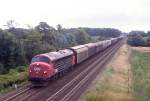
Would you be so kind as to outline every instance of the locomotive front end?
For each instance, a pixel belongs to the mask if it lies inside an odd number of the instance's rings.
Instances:
[[[29,81],[30,81],[35,84],[36,83],[43,83],[47,81],[53,76],[54,72],[53,64],[51,64],[51,62],[49,58],[45,56],[39,55],[34,57],[33,56],[31,63],[29,67]]]

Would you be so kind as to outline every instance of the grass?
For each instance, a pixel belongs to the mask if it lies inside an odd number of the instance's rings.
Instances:
[[[132,49],[131,54],[132,52],[130,60],[132,66],[133,78],[133,87],[134,101],[150,101],[150,53],[142,53],[138,51],[134,50],[133,51]]]
[[[96,80],[96,82],[94,86],[95,87],[93,87],[87,91],[86,95],[84,96],[83,101],[105,101],[106,100],[103,94],[103,93],[107,88],[109,86],[104,83],[109,82],[109,80],[107,78],[111,77],[112,73],[112,70],[111,72],[108,68],[105,72],[106,73],[101,75],[103,75],[102,79],[101,77],[100,80]]]
[[[119,57],[115,59],[112,60],[111,64],[107,66],[105,70],[103,71],[101,75],[98,76],[96,81],[91,85],[93,86],[89,88],[86,93],[81,99],[81,101],[132,101],[132,97],[130,97],[128,90],[129,89],[128,82],[129,84],[128,77],[129,76],[128,69],[128,65],[123,65],[127,62],[123,62],[121,61],[126,61],[127,57],[124,57],[128,55],[127,50],[127,48],[123,47],[123,48],[119,54]],[[123,64],[121,65],[119,65],[119,63],[121,63]],[[126,49],[124,52],[124,48]]]
[[[16,88],[13,87],[13,84],[21,84],[21,83],[26,81],[27,79],[27,69],[23,70],[25,71],[20,71],[17,69],[11,69],[8,74],[6,74],[0,75],[0,94],[3,94],[12,90]]]
[[[125,98],[123,97],[127,95],[127,85],[122,82],[117,82],[113,81],[114,79],[114,75],[116,75],[116,71],[115,71],[111,68],[107,68],[101,76],[101,78],[100,79],[96,81],[95,86],[87,91],[87,94],[83,97],[83,101],[124,101],[123,99]]]
[[[150,101],[150,53],[145,53],[133,50],[131,50],[129,60],[131,73],[132,74],[128,73],[128,69],[124,68],[118,68],[119,66],[114,67],[113,65],[110,66],[106,68],[106,70],[97,78],[99,79],[95,81],[94,86],[91,87],[83,97],[81,100],[84,101]],[[127,79],[127,77],[133,78],[131,80],[131,82],[129,82],[130,86],[128,86]],[[128,91],[129,87],[130,89],[130,94]],[[114,59],[113,63],[115,61]],[[120,57],[119,59],[121,59]],[[123,61],[122,59],[121,61]],[[124,67],[126,67],[125,65]]]

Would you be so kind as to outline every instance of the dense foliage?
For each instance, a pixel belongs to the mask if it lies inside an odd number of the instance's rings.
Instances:
[[[115,29],[111,29],[85,28],[76,28],[64,29],[59,23],[56,28],[56,29],[45,22],[41,22],[36,26],[33,28],[29,27],[29,29],[17,28],[15,26],[13,21],[8,21],[7,24],[8,29],[3,29],[5,30],[0,29],[0,74],[4,73],[8,73],[10,69],[22,66],[28,65],[32,57],[37,54],[42,53],[53,51],[60,49],[64,49],[64,48],[81,44],[84,44],[90,42],[94,42],[98,40],[103,40],[109,37],[115,37],[120,35],[121,33],[120,31]],[[98,38],[96,39],[90,36],[96,36],[97,34]],[[98,33],[96,34],[93,33]]]
[[[82,29],[88,33],[89,35],[94,36],[100,36],[104,38],[105,36],[105,38],[116,37],[120,36],[122,33],[122,32],[117,29],[109,28],[91,28],[81,27],[78,29]],[[67,33],[68,31],[75,32],[76,30],[76,28],[70,28],[72,29],[67,29]]]
[[[144,46],[149,47],[150,45],[150,32],[144,33],[146,32],[140,31],[131,31],[128,36],[128,44],[130,44],[132,46]]]
[[[4,30],[0,29],[0,73],[8,73],[10,68],[15,68],[19,66],[26,65],[28,64],[33,56],[40,53],[48,52],[56,50],[61,49],[72,46],[80,44],[84,44],[88,42],[92,41],[92,39],[85,31],[81,29],[77,29],[77,31],[72,33],[64,33],[62,28],[61,25],[58,25],[56,29],[50,26],[45,22],[40,22],[35,28],[25,29],[21,28],[9,27],[9,28]]]
[[[27,72],[27,68],[25,68],[21,70],[19,69],[11,69],[10,68],[9,73],[0,75],[0,94],[7,92],[15,88],[14,85],[15,84],[19,84],[23,82],[25,83],[27,80],[28,75],[27,77],[28,73]]]

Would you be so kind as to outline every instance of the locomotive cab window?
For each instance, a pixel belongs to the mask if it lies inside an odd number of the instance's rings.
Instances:
[[[32,59],[31,63],[36,62],[42,62],[49,63],[50,61],[48,60],[50,59],[44,56],[37,56],[33,58]]]

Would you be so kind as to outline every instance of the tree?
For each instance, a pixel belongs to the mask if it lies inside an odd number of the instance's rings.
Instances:
[[[128,33],[131,35],[140,35],[144,37],[145,35],[146,37],[146,33],[143,31],[132,31]]]
[[[60,32],[62,31],[62,25],[59,24],[56,26],[59,33]]]
[[[145,46],[146,44],[145,40],[143,38],[140,34],[133,34],[128,36],[128,42],[127,40],[128,44],[129,44],[133,46]]]
[[[149,32],[148,30],[147,35],[150,36],[150,31]]]
[[[20,46],[18,42],[18,40],[13,34],[6,31],[2,31],[1,33],[0,31],[0,48],[1,46],[0,51],[0,62],[5,66],[3,67],[8,67],[5,69],[9,70],[9,69],[18,65],[24,65],[26,60],[25,59],[24,49],[20,48],[19,46]]]
[[[53,30],[56,30],[54,28],[49,26],[46,22],[40,22],[39,25],[36,26],[35,29],[36,30],[42,34],[43,36],[42,37],[42,41],[44,45],[46,50],[48,50],[47,43],[49,40],[48,38],[49,34],[53,32]]]
[[[94,36],[100,36],[109,38],[112,37],[117,37],[121,35],[123,33],[117,29],[111,28],[81,28],[84,29],[89,35]]]
[[[146,44],[149,48],[150,46],[150,37],[148,37],[146,41]]]
[[[9,29],[2,30],[4,29],[0,29],[0,71],[9,71],[9,69],[18,67],[19,66],[27,65],[30,61],[33,56],[37,54],[48,52],[60,49],[62,49],[73,46],[86,43],[89,42],[91,42],[92,39],[85,29],[80,28],[64,29],[62,27],[59,23],[56,31],[55,28],[54,28],[50,26],[45,22],[40,22],[37,26],[33,28],[29,27],[28,29],[20,28],[16,28],[15,22],[13,20],[6,23]]]
[[[4,67],[2,63],[0,63],[0,74],[1,74],[5,73],[6,69],[5,71]]]
[[[7,29],[12,29],[16,28],[17,24],[14,20],[10,20],[8,21],[7,21],[6,25],[3,25],[9,28]]]
[[[55,29],[47,24],[46,22],[40,22],[39,25],[38,25],[34,28],[37,29],[39,32],[44,33],[53,32]]]
[[[90,41],[91,39],[91,37],[82,29],[78,29],[76,33],[75,34],[77,43],[80,44],[84,44]]]

